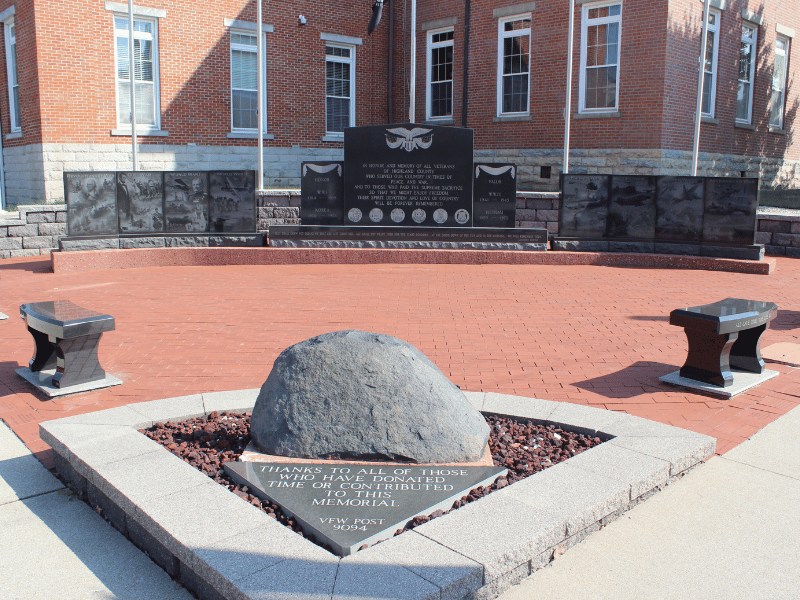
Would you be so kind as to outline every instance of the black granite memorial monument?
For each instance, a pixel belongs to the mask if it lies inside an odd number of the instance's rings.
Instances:
[[[302,225],[343,225],[344,187],[343,162],[328,162],[324,163],[308,162],[303,162],[301,166],[301,196],[300,217]]]
[[[516,200],[516,168],[515,164],[499,163],[475,163],[474,168],[473,197],[473,223],[475,227],[510,228],[515,228]]]
[[[471,227],[473,223],[472,202],[473,132],[469,129],[411,124],[390,125],[347,128],[344,133],[345,155],[344,175],[345,225],[375,226]]]

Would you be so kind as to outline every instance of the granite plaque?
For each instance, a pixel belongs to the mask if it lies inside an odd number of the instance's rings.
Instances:
[[[344,192],[343,162],[316,163],[303,162],[301,168],[301,198],[300,215],[301,223],[305,225],[343,225]]]
[[[758,178],[715,178],[706,178],[705,195],[705,205],[703,229],[703,241],[710,242],[744,244],[754,244],[757,218],[758,199]]]
[[[256,229],[255,171],[210,171],[209,175],[210,211],[210,233],[254,233]]]
[[[345,225],[373,226],[468,227],[473,226],[472,203],[473,131],[468,129],[410,124],[357,127],[345,129],[344,136],[345,170]]]
[[[163,181],[161,172],[144,171],[118,172],[116,180],[119,234],[162,233],[164,229],[163,214]]]
[[[637,176],[611,175],[609,206],[606,227],[606,237],[613,238],[630,238],[650,240],[654,238],[656,217],[656,178],[652,176]]]
[[[488,227],[511,228],[515,227],[516,201],[516,165],[501,163],[475,163],[474,168],[473,197],[473,226],[478,227]]]
[[[224,466],[225,471],[238,483],[248,486],[253,494],[280,505],[286,515],[295,517],[303,529],[321,542],[329,544],[338,556],[347,556],[357,551],[361,546],[389,538],[415,516],[429,514],[437,509],[448,510],[455,501],[468,494],[474,488],[490,484],[508,471],[501,467],[451,466],[428,466],[376,463],[371,464],[309,463],[227,462]]]
[[[206,172],[196,171],[164,172],[164,202],[165,232],[179,234],[196,233],[205,233],[209,231],[209,217],[211,197],[208,191],[208,176]]]
[[[700,177],[674,177],[664,176],[657,179],[656,218],[655,238],[661,240],[686,241],[701,241],[703,232],[704,192],[704,179]]]
[[[67,208],[67,219],[68,235],[72,236],[95,235],[116,235],[118,231],[115,176],[115,172],[64,172],[64,185]]]
[[[361,241],[378,243],[382,241],[413,242],[466,243],[476,242],[490,243],[547,244],[548,232],[543,228],[516,228],[512,229],[494,228],[449,228],[445,231],[439,228],[426,227],[408,228],[400,226],[394,227],[357,227],[276,225],[270,227],[270,243],[280,240],[339,241]]]
[[[598,238],[603,237],[606,231],[609,195],[608,191],[610,175],[561,174],[561,187],[562,191],[559,215],[559,237],[577,237]]]

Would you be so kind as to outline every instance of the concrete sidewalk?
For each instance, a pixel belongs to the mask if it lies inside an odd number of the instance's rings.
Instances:
[[[501,596],[501,600],[567,599],[676,599],[795,598],[800,580],[800,458],[800,406],[721,457],[715,457],[564,554]],[[106,598],[141,600],[190,600],[191,595],[55,479],[4,424],[0,424],[0,598],[11,600],[35,598],[67,600]]]
[[[800,585],[800,412],[800,406],[765,427],[751,438],[722,456],[714,457],[652,498],[641,504],[502,595],[501,600],[571,599],[614,600],[648,600],[697,598],[726,600],[764,598],[776,599],[797,599]]]
[[[192,596],[90,508],[76,497],[48,472],[6,425],[0,421],[0,597],[4,600],[88,600],[113,599],[136,600],[192,600]]]

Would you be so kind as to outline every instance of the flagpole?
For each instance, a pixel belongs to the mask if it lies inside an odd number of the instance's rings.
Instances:
[[[257,71],[257,117],[258,139],[258,167],[257,186],[258,190],[263,190],[263,172],[264,168],[263,147],[263,68],[264,54],[262,28],[262,0],[257,0]]]
[[[570,138],[571,116],[571,104],[572,82],[573,58],[574,20],[575,4],[575,0],[570,0],[569,15],[568,41],[567,58],[567,80],[566,91],[565,114],[564,146],[562,172],[566,175],[569,171],[569,158]]]
[[[702,101],[704,82],[705,64],[708,36],[709,0],[704,0],[703,18],[699,64],[699,70],[696,107],[694,125],[694,138],[693,143],[692,166],[691,172],[692,176],[696,176],[698,163],[700,129],[702,110]]]
[[[416,71],[416,9],[417,5],[416,0],[412,0],[411,17],[411,70],[409,116],[409,123],[415,123],[415,103]]]

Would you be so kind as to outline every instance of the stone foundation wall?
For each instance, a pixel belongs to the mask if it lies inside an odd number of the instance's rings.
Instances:
[[[131,147],[129,143],[114,144],[37,144],[4,148],[3,153],[6,175],[6,199],[8,204],[63,203],[63,171],[91,171],[128,170],[131,166]],[[607,173],[655,175],[684,175],[690,171],[691,152],[667,150],[577,150],[570,151],[570,170],[575,173]],[[252,146],[219,147],[159,144],[139,146],[138,157],[141,170],[167,171],[172,170],[257,169],[257,149]],[[800,162],[756,157],[704,153],[699,156],[698,175],[710,176],[761,177],[763,190],[782,189],[800,189]],[[559,149],[539,150],[508,149],[504,150],[475,150],[476,161],[511,162],[518,164],[517,178],[519,190],[557,191],[563,154]],[[301,163],[308,160],[322,161],[343,160],[343,148],[276,148],[267,146],[264,150],[264,186],[270,188],[299,188]],[[548,169],[550,177],[541,177]]]
[[[66,205],[31,205],[19,207],[20,218],[16,219],[0,219],[0,258],[49,254],[51,250],[58,249],[58,238],[66,234]],[[764,244],[767,255],[800,257],[800,216],[789,216],[759,213],[756,243]],[[558,234],[558,213],[559,195],[552,192],[519,192],[517,196],[516,227],[546,228],[550,236]],[[271,224],[299,224],[300,192],[295,189],[268,191],[258,197],[258,232],[266,233]]]
[[[33,205],[33,206],[19,206],[19,219],[0,219],[0,258],[27,256],[49,255],[52,250],[58,247],[58,240],[60,236],[66,235],[66,205]]]
[[[766,255],[785,256],[800,258],[800,216],[767,215],[759,215],[758,230],[756,237],[756,243],[765,245]]]
[[[6,183],[6,203],[12,205],[45,204],[59,204],[64,202],[63,176],[64,171],[98,171],[131,170],[131,143],[121,144],[34,144],[26,146],[3,148]],[[170,171],[177,170],[257,170],[257,148],[252,146],[232,147],[173,145],[140,145],[137,154],[140,170]],[[280,148],[264,147],[264,186],[270,188],[295,188],[300,186],[301,162],[310,160],[321,161],[342,160],[343,152],[342,148]]]

